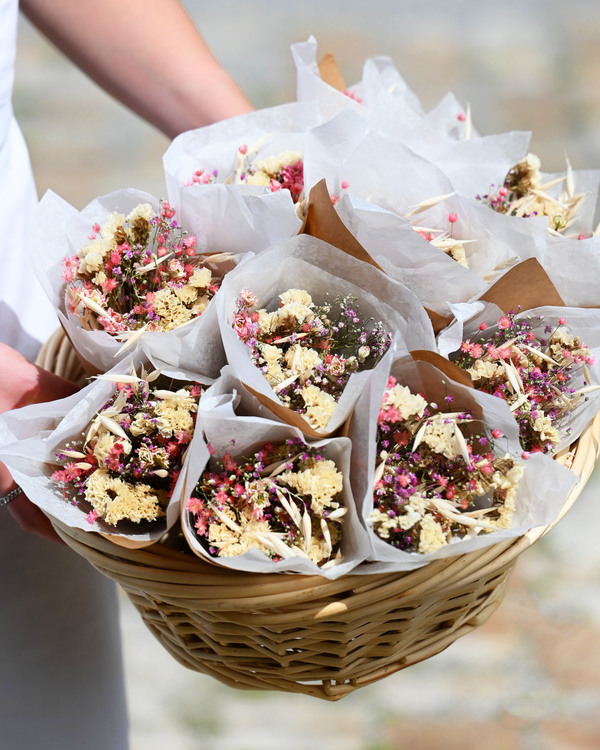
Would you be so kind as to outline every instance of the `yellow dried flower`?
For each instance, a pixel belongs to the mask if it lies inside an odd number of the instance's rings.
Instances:
[[[152,521],[164,515],[164,508],[168,501],[168,493],[163,490],[156,490],[148,485],[140,483],[133,485],[125,482],[117,477],[112,477],[105,469],[99,468],[89,476],[86,483],[85,498],[108,525],[114,525],[125,519],[138,523],[143,520]]]

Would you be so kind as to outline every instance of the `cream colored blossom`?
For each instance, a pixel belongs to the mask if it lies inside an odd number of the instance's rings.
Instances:
[[[188,281],[188,284],[198,288],[208,288],[211,283],[212,279],[212,273],[210,269],[206,267],[199,267],[194,270],[194,272]]]
[[[517,492],[519,483],[524,473],[524,469],[523,465],[519,463],[515,463],[507,472],[495,471],[491,478],[490,482],[495,489],[502,491],[504,498],[502,503],[498,509],[498,518],[490,522],[498,528],[506,528],[510,527],[515,508]]]
[[[122,228],[126,220],[125,215],[114,212],[107,217],[101,228],[100,233],[101,237],[109,241],[113,241],[115,232],[120,228]]]
[[[237,527],[237,531],[222,521],[214,520],[209,527],[208,538],[210,545],[218,548],[220,557],[231,557],[238,556],[252,549],[256,548],[271,557],[272,549],[260,541],[260,535],[266,535],[270,534],[268,521],[253,519],[248,512],[242,513],[239,518],[231,507],[226,506],[220,509],[220,513],[229,519],[232,526]]]
[[[112,477],[106,470],[99,468],[90,475],[86,482],[85,498],[104,521],[112,526],[125,519],[138,523],[143,520],[154,520],[164,515],[163,507],[168,503],[168,492],[156,489],[142,483],[130,484],[117,477]]]
[[[539,434],[542,441],[549,442],[553,445],[558,445],[560,442],[560,435],[557,429],[552,426],[552,421],[547,415],[540,415],[535,420],[533,424],[533,429]]]
[[[447,253],[457,262],[464,267],[469,268],[463,243],[456,242],[447,249]]]
[[[273,332],[275,323],[277,319],[275,312],[269,312],[263,309],[257,312],[258,316],[258,324],[260,328],[265,334],[269,334]]]
[[[260,349],[261,353],[261,356],[264,362],[269,365],[276,363],[280,361],[283,355],[282,350],[278,347],[266,343],[261,345]]]
[[[471,376],[473,380],[477,380],[482,379],[487,380],[499,377],[504,377],[504,370],[501,365],[495,363],[484,359],[477,359],[472,367],[467,370]]]
[[[408,530],[420,522],[425,515],[428,507],[427,501],[418,493],[414,493],[402,507],[402,512],[396,517],[397,526],[404,530]]]
[[[153,303],[153,309],[160,319],[158,323],[159,329],[163,331],[172,330],[188,322],[192,319],[192,312],[182,304],[170,288],[164,287],[156,292]]]
[[[302,383],[312,376],[315,370],[321,362],[320,354],[315,350],[297,343],[290,347],[285,354],[284,361],[289,369],[291,375],[298,375],[301,383]]]
[[[186,284],[181,287],[175,287],[173,290],[179,301],[185,305],[188,306],[195,302],[198,296],[198,292],[197,288],[190,284]]]
[[[284,327],[295,327],[313,319],[314,313],[310,306],[294,298],[279,308],[272,312],[268,312],[264,309],[258,310],[258,323],[261,330],[266,334],[272,333]]]
[[[118,437],[104,428],[100,425],[97,439],[93,448],[93,452],[99,463],[104,463],[108,457],[115,444],[116,443],[120,443],[123,447],[125,454],[129,455],[132,446],[130,442],[120,437]]]
[[[575,345],[575,337],[565,326],[559,326],[554,331],[551,338],[552,344],[560,345],[560,349],[571,348]]]
[[[401,384],[397,384],[386,391],[382,406],[383,410],[391,406],[395,407],[403,420],[407,420],[412,416],[422,417],[427,404],[426,400],[418,394],[412,394],[409,388]]]
[[[282,351],[277,347],[267,344],[260,344],[261,358],[268,368],[264,374],[269,384],[273,387],[285,381],[286,375],[279,363],[282,357]]]
[[[418,550],[421,553],[429,553],[434,552],[447,544],[447,538],[440,524],[429,515],[425,515],[421,521],[421,525]]]
[[[397,527],[396,518],[392,518],[388,514],[383,512],[376,508],[374,508],[369,517],[369,523],[376,531],[378,536],[383,539],[389,538],[390,532]]]
[[[80,249],[79,254],[80,261],[78,270],[81,275],[89,275],[94,274],[103,268],[106,257],[114,247],[114,243],[107,239],[98,238],[94,240]]]
[[[428,505],[427,501],[420,493],[415,493],[404,504],[400,513],[393,517],[376,509],[373,510],[370,516],[370,524],[375,527],[378,535],[383,538],[388,538],[391,530],[399,528],[406,531],[412,528],[421,522],[427,511]]]
[[[434,452],[442,454],[448,458],[453,458],[461,454],[455,435],[455,422],[446,418],[442,413],[436,413],[426,421],[421,434],[421,441],[430,447]]]
[[[304,290],[300,289],[291,288],[279,295],[282,302],[285,305],[293,303],[298,303],[308,308],[312,308],[313,301],[311,295]]]
[[[204,294],[196,300],[196,302],[192,305],[191,310],[192,317],[197,317],[205,311],[209,304],[210,300],[206,294]]]
[[[332,395],[320,390],[317,386],[311,385],[303,388],[301,392],[306,408],[304,416],[312,427],[322,430],[326,428],[334,412],[337,403]]]
[[[197,407],[195,399],[189,395],[188,391],[182,390],[177,398],[172,398],[161,400],[157,400],[153,409],[156,420],[156,428],[160,434],[166,437],[170,437],[176,435],[181,432],[192,432],[194,428],[194,419],[193,415],[196,411]]]
[[[150,203],[144,203],[136,206],[129,214],[126,219],[127,222],[130,223],[139,218],[145,219],[146,221],[150,222],[154,215],[154,209]]]
[[[169,465],[169,454],[163,449],[155,449],[153,452],[148,446],[142,445],[138,448],[137,455],[140,463],[146,471],[153,469],[167,469]]]
[[[343,476],[333,461],[326,459],[318,461],[311,459],[304,468],[298,471],[287,471],[279,475],[280,481],[293,488],[301,495],[311,498],[311,509],[321,515],[324,508],[329,506],[333,503],[338,504],[333,499],[343,491]]]
[[[96,286],[101,287],[105,282],[107,278],[106,273],[102,270],[100,270],[92,279],[92,281]]]

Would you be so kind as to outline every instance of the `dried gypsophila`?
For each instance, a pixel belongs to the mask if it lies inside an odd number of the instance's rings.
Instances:
[[[594,360],[587,345],[570,331],[565,318],[559,318],[557,324],[543,326],[544,338],[535,332],[545,323],[541,314],[534,321],[518,316],[512,311],[500,318],[494,328],[481,323],[479,337],[473,341],[469,339],[462,342],[460,350],[453,358],[455,363],[467,370],[471,376],[475,388],[504,399],[508,404],[519,426],[521,443],[526,451],[556,452],[561,441],[560,425],[578,405],[586,394],[600,387],[592,384],[588,367]],[[573,385],[574,377],[583,376],[583,384],[576,389]]]
[[[342,392],[352,373],[374,367],[390,346],[392,334],[384,330],[381,322],[369,326],[362,323],[356,309],[356,298],[349,295],[337,297],[332,303],[317,305],[306,290],[289,289],[279,295],[280,305],[276,310],[256,309],[258,301],[253,292],[243,291],[236,301],[233,327],[239,337],[250,349],[253,362],[261,371],[283,404],[304,417],[313,428],[322,430],[327,427]]]
[[[87,244],[82,246],[75,255],[63,260],[63,278],[66,283],[67,309],[79,318],[83,327],[89,330],[104,330],[115,335],[136,331],[169,331],[187,323],[202,314],[218,289],[217,281],[205,260],[196,254],[196,238],[186,233],[173,218],[175,211],[163,200],[158,214],[149,203],[137,205],[127,216],[113,211],[102,225],[94,224]]]
[[[192,519],[195,532],[213,557],[235,557],[256,548],[274,561],[297,557],[305,558],[324,568],[334,565],[341,559],[340,547],[343,519],[347,512],[342,499],[343,477],[334,462],[324,457],[318,449],[307,445],[300,438],[290,438],[283,444],[275,446],[269,444],[249,458],[234,458],[227,452],[218,460],[212,459],[217,466],[204,471],[185,507]]]
[[[377,461],[373,483],[373,509],[367,521],[377,536],[392,546],[404,551],[425,554],[433,552],[455,540],[508,528],[513,515],[518,484],[523,474],[523,467],[509,455],[499,456],[493,453],[493,442],[484,434],[469,439],[460,427],[473,421],[469,413],[443,412],[419,394],[414,394],[390,375],[379,413],[377,435]],[[448,406],[453,399],[447,396]]]
[[[99,519],[112,526],[126,520],[139,524],[144,521],[155,521],[163,516],[179,474],[187,447],[193,435],[201,387],[196,384],[184,384],[172,391],[173,380],[162,377],[157,369],[148,374],[142,366],[139,377],[133,369],[129,375],[110,374],[100,375],[97,379],[115,382],[116,392],[98,411],[81,440],[70,442],[55,455],[65,466],[52,474],[52,479],[62,485],[75,506],[81,501],[91,509],[87,520],[91,523]]]

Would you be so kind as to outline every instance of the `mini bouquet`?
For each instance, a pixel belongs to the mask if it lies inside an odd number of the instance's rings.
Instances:
[[[475,388],[505,400],[519,425],[521,444],[527,452],[554,453],[567,442],[571,442],[575,437],[570,418],[586,399],[600,389],[600,384],[593,384],[590,368],[595,361],[590,349],[570,327],[566,316],[544,315],[540,309],[521,314],[512,311],[501,316],[493,327],[484,322],[479,325],[477,334],[461,343],[460,350],[452,357],[453,361],[469,373]]]
[[[212,303],[224,275],[250,254],[244,242],[261,249],[267,246],[273,237],[286,236],[291,225],[274,220],[274,235],[262,231],[266,222],[258,222],[253,227],[240,221],[239,245],[229,240],[226,253],[218,244],[220,220],[250,212],[242,197],[230,199],[218,190],[202,202],[201,207],[194,207],[193,196],[186,203],[186,209],[198,231],[182,228],[172,205],[137,190],[122,190],[95,200],[80,213],[52,193],[47,193],[36,210],[35,243],[39,253],[38,275],[50,299],[56,306],[61,323],[88,371],[92,373],[109,370],[127,349],[143,348],[153,356],[178,367],[215,377],[224,363],[224,354],[218,335],[218,326]]]
[[[491,214],[487,208],[471,198],[461,195],[453,194],[431,198],[414,207],[406,217],[415,231],[432,245],[445,251],[449,257],[470,270],[479,277],[484,284],[489,284],[510,267],[530,257],[535,257],[538,251],[533,224],[515,226],[514,222],[507,222],[504,216]],[[465,301],[469,298],[455,298],[451,301]]]
[[[141,547],[155,542],[177,519],[181,469],[188,446],[194,433],[198,403],[202,388],[195,375],[188,373],[185,382],[178,379],[183,373],[156,369],[151,361],[139,354],[130,362],[123,362],[73,396],[56,402],[29,406],[5,416],[2,426],[3,460],[31,500],[45,512],[72,527],[101,532],[119,545]]]
[[[594,216],[595,202],[588,199],[590,194],[598,195],[598,171],[574,172],[568,163],[565,175],[542,175],[540,158],[529,152],[525,157],[513,165],[508,171],[502,183],[497,188],[492,184],[489,193],[475,196],[477,200],[499,213],[522,218],[540,217],[546,220],[549,234],[560,235],[570,230],[581,238],[591,235]]]
[[[368,521],[377,535],[396,548],[411,552],[433,552],[452,541],[453,537],[463,538],[469,533],[489,532],[509,526],[514,511],[516,491],[523,472],[522,464],[509,455],[495,456],[493,442],[483,434],[470,439],[462,433],[475,420],[472,412],[446,411],[397,382],[395,376],[389,376],[378,420],[377,443],[378,458],[374,478],[374,506]],[[489,504],[478,508],[477,501],[489,494]],[[444,398],[449,405],[454,398],[449,394]],[[500,431],[493,430],[497,437],[501,437]]]
[[[331,191],[337,194],[340,182],[347,182],[356,195],[367,198],[375,204],[404,215],[410,208],[402,195],[404,182],[410,180],[413,205],[429,197],[456,191],[468,195],[474,184],[484,189],[526,155],[531,134],[516,132],[480,137],[475,134],[470,119],[450,94],[430,114],[425,114],[416,98],[386,58],[375,58],[366,64],[363,85],[355,87],[366,106],[362,106],[321,79],[313,59],[317,49],[310,42],[293,50],[297,65],[299,96],[317,99],[325,118],[324,124],[311,130],[308,134],[305,161],[305,182],[308,189],[325,176]],[[444,178],[452,187],[441,188]],[[412,167],[417,156],[419,170]],[[442,173],[436,180],[435,169]],[[426,185],[427,178],[430,182],[429,194]],[[392,180],[387,177],[396,169]]]
[[[76,254],[62,260],[68,310],[77,317],[85,330],[104,330],[112,334],[140,331],[170,331],[201,315],[218,289],[219,279],[214,277],[206,258],[197,257],[196,238],[181,228],[174,217],[175,212],[168,203],[163,201],[158,212],[148,203],[139,204],[126,216],[113,211],[102,224],[93,224],[88,243],[79,248]]]
[[[397,335],[400,347],[413,340],[417,348],[432,349],[432,329],[423,307],[407,289],[385,277],[380,271],[315,238],[304,235],[277,246],[249,261],[227,277],[219,303],[219,323],[228,361],[242,382],[253,391],[259,400],[283,419],[315,437],[331,434],[345,422],[369,374]],[[292,277],[298,286],[292,290],[285,281]],[[273,269],[272,274],[264,275],[265,266]]]
[[[55,456],[65,467],[52,473],[52,479],[64,486],[66,495],[73,495],[73,503],[78,501],[92,505],[89,515],[90,522],[98,518],[115,527],[119,521],[153,521],[163,516],[181,469],[184,453],[193,435],[198,401],[201,391],[200,385],[187,385],[171,390],[161,383],[160,371],[146,374],[143,368],[138,377],[133,369],[129,376],[101,375],[99,379],[115,380],[117,391],[98,411],[83,439],[67,443]]]
[[[249,457],[234,458],[226,452],[212,469],[203,472],[185,506],[192,517],[197,536],[207,544],[209,554],[215,557],[236,557],[255,547],[275,562],[294,556],[306,557],[320,567],[333,566],[340,552],[343,519],[347,512],[342,500],[343,476],[332,460],[326,459],[320,449],[307,445],[300,438],[289,438],[284,444],[274,445],[269,443]]]
[[[163,159],[170,201],[177,204],[177,196],[185,194],[187,188],[196,188],[217,183],[234,185],[256,194],[287,192],[288,200],[292,199],[290,206],[300,203],[298,209],[301,214],[304,191],[303,165],[305,133],[322,120],[315,101],[283,105],[243,115],[206,127],[186,132],[177,137],[168,148]]]
[[[306,137],[304,168],[305,191],[309,191],[324,178],[331,196],[340,196],[347,191],[377,207],[402,215],[407,214],[414,205],[432,196],[443,195],[453,192],[454,188],[451,181],[440,167],[415,152],[391,134],[370,127],[364,118],[352,111],[343,111],[331,120],[308,131]]]
[[[323,575],[333,579],[347,572],[364,558],[366,543],[357,518],[349,481],[350,441],[342,436],[309,443],[300,431],[284,423],[255,415],[263,412],[256,401],[245,399],[246,408],[241,408],[236,388],[244,389],[229,368],[225,375],[233,389],[228,395],[218,382],[203,395],[199,404],[198,431],[191,446],[181,507],[181,520],[186,540],[194,553],[226,567],[257,572],[291,572]]]
[[[233,326],[240,339],[249,347],[252,361],[261,371],[283,404],[303,416],[314,430],[325,430],[331,419],[337,403],[353,372],[374,368],[392,343],[392,332],[384,330],[382,322],[361,321],[355,298],[350,295],[339,296],[318,306],[304,289],[289,289],[279,294],[280,305],[271,312],[257,308],[257,298],[251,291],[243,291],[237,299]]]
[[[358,403],[349,433],[354,445],[352,470],[353,488],[366,526],[370,529],[372,567],[377,571],[418,567],[434,559],[460,554],[521,534],[529,528],[549,523],[558,511],[574,479],[570,472],[546,457],[540,456],[532,463],[521,456],[515,423],[506,404],[452,380],[453,372],[440,360],[444,373],[430,363],[405,359],[395,360],[382,390],[382,371],[374,375],[370,398],[365,393]],[[535,484],[544,472],[549,472],[556,484],[542,500],[537,496]],[[544,474],[545,487],[549,477]]]

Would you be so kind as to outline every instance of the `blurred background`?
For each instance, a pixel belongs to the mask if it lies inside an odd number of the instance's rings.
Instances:
[[[549,535],[519,559],[506,600],[486,625],[451,646],[446,652],[331,704],[296,695],[236,691],[178,665],[154,640],[126,599],[121,602],[133,750],[276,750],[304,750],[309,747],[333,750],[514,750],[598,750],[600,743],[600,476],[594,476],[572,511]],[[544,172],[562,171],[567,156],[575,169],[600,169],[600,7],[596,0],[506,0],[500,3],[468,0],[338,0],[277,4],[263,0],[184,3],[219,60],[259,108],[295,99],[295,71],[289,46],[314,34],[321,54],[333,52],[349,86],[359,80],[366,57],[388,54],[427,110],[449,90],[472,109],[474,124],[483,135],[508,130],[532,130],[531,150],[541,158]],[[132,186],[165,197],[161,158],[169,141],[108,97],[23,22],[20,31],[14,106],[28,142],[40,195],[50,188],[80,209],[97,195]]]

